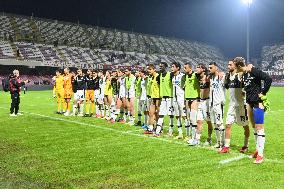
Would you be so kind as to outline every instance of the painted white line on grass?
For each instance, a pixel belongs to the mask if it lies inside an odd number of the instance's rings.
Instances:
[[[219,163],[223,165],[223,164],[227,164],[233,162],[233,161],[237,161],[245,158],[249,158],[247,157],[249,156],[242,154],[236,157],[231,158],[223,160],[222,159]]]
[[[177,144],[179,145],[188,146],[188,144],[183,141],[171,140],[165,138],[155,137],[150,137],[149,135],[134,133],[136,131],[140,131],[138,130],[122,131],[120,130],[102,126],[86,123],[76,121],[60,118],[50,116],[36,113],[28,112],[21,112],[28,114],[46,118],[53,120],[62,121],[70,123],[97,128],[99,129],[106,130],[122,134],[127,135],[136,136],[142,138],[146,138],[154,140],[157,140],[169,143]],[[230,152],[230,154],[234,155],[238,155],[238,156],[231,158],[219,161],[219,164],[223,165],[246,158],[250,158],[248,157],[250,156],[242,154],[240,156],[239,153]],[[213,147],[200,146],[196,146],[191,148],[197,148],[209,150],[217,152],[217,150]],[[284,161],[278,160],[268,159],[264,159],[268,162],[276,163],[280,164],[284,164]],[[7,109],[9,108],[0,107],[0,109]]]
[[[284,164],[284,160],[270,159],[268,159],[264,158],[264,162],[265,161],[278,164]]]

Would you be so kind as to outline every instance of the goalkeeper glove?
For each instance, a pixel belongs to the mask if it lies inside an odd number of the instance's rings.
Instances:
[[[264,107],[265,112],[266,111],[270,111],[270,102],[267,97],[267,95],[266,97],[265,95],[261,97],[261,99],[263,102],[262,103]]]

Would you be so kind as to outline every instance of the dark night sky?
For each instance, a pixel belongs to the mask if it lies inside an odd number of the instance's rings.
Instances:
[[[38,17],[48,18],[73,22],[79,21],[83,24],[95,25],[151,34],[180,38],[204,42],[217,46],[224,52],[225,56],[230,57],[240,55],[245,56],[246,48],[246,6],[239,0],[55,0],[50,0],[46,1],[38,0],[0,0],[0,11],[28,15],[33,14]],[[251,56],[259,58],[262,45],[280,42],[284,42],[284,0],[255,0],[251,8]]]

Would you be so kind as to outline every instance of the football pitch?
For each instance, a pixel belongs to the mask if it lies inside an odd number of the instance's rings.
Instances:
[[[173,139],[166,136],[155,138],[151,136],[144,135],[142,130],[138,127],[118,123],[109,125],[105,120],[93,118],[77,117],[66,117],[55,114],[57,107],[51,91],[44,91],[30,92],[21,95],[21,101],[20,110],[24,115],[16,117],[9,117],[10,97],[9,93],[0,92],[0,188],[143,188],[196,188],[200,189],[207,188],[284,188],[284,92],[284,88],[272,87],[268,95],[271,102],[271,111],[266,114],[265,128],[266,132],[265,159],[264,163],[260,165],[252,164],[253,160],[247,156],[255,150],[254,137],[251,129],[249,153],[244,155],[238,152],[243,143],[243,128],[233,125],[231,144],[231,152],[227,154],[220,154],[212,147],[190,147],[182,140]],[[206,140],[208,126],[204,125],[204,131],[202,135],[202,142]],[[213,141],[215,138],[215,133],[213,133]],[[164,133],[168,132],[166,127]]]

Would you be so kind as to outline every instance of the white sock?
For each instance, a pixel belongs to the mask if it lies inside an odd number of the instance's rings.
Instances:
[[[258,138],[257,134],[257,130],[258,129],[254,128],[254,136],[256,147],[256,151],[258,148],[258,142],[257,138]]]
[[[177,124],[178,130],[179,135],[182,135],[183,131],[182,130],[182,125],[181,118],[178,118]]]
[[[96,115],[100,115],[100,113],[99,104],[96,104]]]
[[[196,138],[194,138],[198,141],[200,141],[201,135],[202,134],[197,132],[196,134]]]
[[[191,109],[190,114],[190,120],[191,124],[192,128],[191,126],[192,130],[192,138],[195,138],[195,136],[197,128],[197,110]]]
[[[84,110],[84,103],[81,103],[80,106],[80,114],[83,114]]]
[[[173,127],[171,125],[169,128],[169,133],[168,131],[169,135],[171,135],[173,134]]]
[[[220,143],[220,131],[217,125],[215,125],[215,129],[214,129],[216,133],[216,139],[217,143]]]
[[[264,129],[260,129],[262,130],[258,130],[257,133],[257,142],[258,146],[257,151],[258,149],[258,155],[263,157],[264,148],[265,142],[265,134]]]
[[[159,117],[157,122],[157,126],[162,126],[163,125],[164,117]]]
[[[197,125],[192,125],[192,137],[193,139],[196,138]]]
[[[149,125],[148,129],[151,133],[153,130],[153,125]]]
[[[74,104],[73,107],[73,114],[76,114],[77,110],[77,104]]]
[[[156,130],[156,134],[160,134],[160,133],[162,129],[163,128],[159,125],[157,125]]]
[[[230,139],[225,139],[225,147],[230,147]]]

